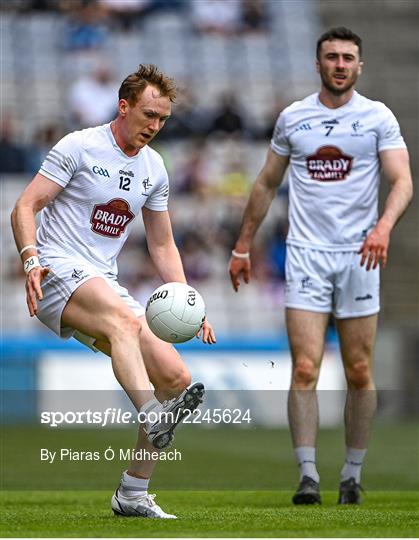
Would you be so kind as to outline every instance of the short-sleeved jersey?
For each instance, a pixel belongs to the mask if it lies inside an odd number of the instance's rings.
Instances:
[[[143,147],[135,157],[126,156],[115,141],[109,124],[100,126],[70,133],[58,142],[47,155],[39,172],[46,177],[64,188],[53,201],[42,210],[40,222],[37,232],[37,243],[41,255],[54,256],[73,256],[88,262],[107,275],[117,275],[116,259],[132,228],[134,219],[143,207],[157,211],[167,211],[169,189],[168,176],[161,156],[148,146]]]
[[[332,251],[346,251],[359,248],[367,234],[376,224],[378,213],[378,191],[380,175],[379,152],[389,149],[406,148],[398,123],[392,112],[382,103],[370,100],[355,92],[350,101],[338,109],[329,109],[320,102],[318,92],[287,107],[278,117],[270,147],[277,154],[290,157],[288,174],[289,184],[289,230],[287,242],[294,245]]]

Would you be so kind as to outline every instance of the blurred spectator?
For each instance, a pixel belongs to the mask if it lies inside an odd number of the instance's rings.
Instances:
[[[248,174],[246,165],[242,156],[239,150],[232,153],[226,164],[226,172],[221,177],[218,184],[218,189],[221,194],[233,197],[244,197],[249,194],[251,183],[251,179]]]
[[[63,126],[54,123],[50,123],[43,126],[39,127],[32,138],[31,144],[27,146],[25,154],[25,170],[32,175],[36,174],[38,172],[43,161],[49,151],[64,135]]]
[[[140,25],[147,16],[157,11],[165,9],[179,9],[184,7],[186,3],[182,0],[99,0],[100,7],[104,9],[107,14],[110,25],[118,30],[129,31]]]
[[[63,47],[69,51],[75,51],[97,49],[103,48],[107,41],[108,37],[108,31],[106,27],[106,12],[102,9],[97,0],[61,0],[59,9],[68,14],[68,22],[63,41]]]
[[[139,26],[148,15],[164,9],[181,9],[187,4],[182,0],[98,0],[100,6],[107,14],[110,25],[118,30],[129,31]]]
[[[191,21],[195,30],[205,33],[215,33],[227,36],[236,35],[240,28],[240,16],[241,16],[239,0],[200,0],[191,2]]]
[[[109,68],[102,64],[97,66],[92,73],[76,81],[70,89],[68,99],[69,111],[71,115],[72,129],[78,129],[100,125],[113,119],[117,111],[118,97],[118,85],[115,81]]]
[[[15,127],[11,118],[9,116],[2,119],[0,127],[0,173],[23,173],[25,170],[25,151],[24,146],[16,142],[17,137]]]
[[[200,197],[206,196],[209,192],[209,185],[207,156],[205,150],[205,142],[198,139],[190,151],[185,152],[183,161],[181,163],[173,173],[173,184],[175,192],[180,193],[186,193],[198,195]]]
[[[231,257],[231,250],[234,246],[240,228],[245,202],[245,198],[240,198],[224,198],[225,210],[219,218],[218,225],[218,232],[216,236],[217,244],[224,247],[226,255],[226,261]]]
[[[148,14],[154,11],[154,0],[99,0],[99,5],[107,12],[109,22],[112,26],[125,31],[129,31]]]
[[[212,271],[211,250],[210,246],[206,241],[204,237],[199,231],[193,231],[190,227],[184,231],[184,235],[179,239],[179,249],[182,259],[187,280],[191,282],[208,279],[211,275]]]
[[[241,0],[241,31],[258,33],[266,31],[268,27],[268,15],[265,0]]]
[[[241,111],[234,95],[228,92],[221,95],[219,106],[214,113],[214,119],[209,128],[209,132],[218,131],[223,132],[228,134],[241,133],[244,131],[244,123]]]

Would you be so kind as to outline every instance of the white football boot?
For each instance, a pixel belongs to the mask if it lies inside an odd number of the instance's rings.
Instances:
[[[179,423],[187,416],[191,414],[203,401],[205,390],[203,383],[195,383],[186,389],[177,397],[167,401],[163,402],[162,407],[159,411],[159,417],[155,423],[146,425],[146,431],[147,437],[154,447],[158,449],[162,449],[168,447],[171,443],[174,437],[174,430]]]
[[[126,517],[136,517],[164,519],[176,519],[178,518],[174,515],[166,513],[154,502],[155,494],[146,494],[138,497],[129,497],[122,495],[120,488],[118,488],[112,497],[111,504],[112,509],[115,515]]]

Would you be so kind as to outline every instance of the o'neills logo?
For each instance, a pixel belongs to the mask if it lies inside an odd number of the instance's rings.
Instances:
[[[317,150],[315,154],[311,155],[306,158],[306,163],[308,172],[312,179],[320,181],[335,181],[344,180],[348,175],[351,172],[353,157],[345,154],[336,146],[322,146]]]
[[[168,295],[169,291],[165,289],[165,290],[154,293],[149,299],[146,306],[146,309],[148,309],[151,304],[155,301],[159,299],[165,299]]]
[[[125,230],[126,226],[130,223],[135,216],[130,210],[129,204],[125,200],[119,199],[113,199],[107,203],[95,205],[92,212],[91,218],[92,230],[98,234],[109,237],[116,238],[120,237]]]

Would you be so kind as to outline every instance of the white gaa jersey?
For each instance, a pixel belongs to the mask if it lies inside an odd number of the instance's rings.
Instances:
[[[42,210],[37,239],[40,255],[51,257],[73,256],[91,263],[100,271],[109,275],[117,275],[116,259],[132,228],[134,219],[143,206],[154,211],[167,211],[169,189],[168,176],[161,157],[156,151],[145,145],[134,158],[126,156],[116,143],[109,124],[70,133],[58,142],[47,155],[39,172],[46,177],[64,188],[52,202]]]
[[[278,118],[271,143],[272,150],[279,155],[291,157],[288,173],[289,185],[289,229],[287,243],[298,246],[331,251],[347,251],[359,248],[369,231],[375,226],[378,215],[378,191],[380,175],[379,151],[406,148],[398,123],[392,112],[382,103],[370,100],[355,92],[348,104],[336,109],[329,109],[322,104],[317,93],[294,103],[285,109]]]

